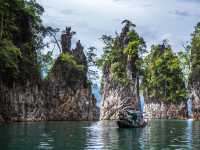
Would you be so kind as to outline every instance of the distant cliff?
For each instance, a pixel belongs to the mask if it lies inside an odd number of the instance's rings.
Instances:
[[[16,82],[9,83],[9,87],[3,79],[0,80],[0,121],[30,121],[53,120],[94,120],[98,119],[98,109],[96,106],[96,100],[94,96],[91,91],[91,88],[87,81],[87,61],[80,41],[78,41],[75,49],[73,51],[71,48],[71,41],[72,35],[71,28],[67,28],[65,33],[62,34],[62,49],[63,51],[57,59],[55,63],[46,80],[41,80],[36,82],[28,81],[23,84]]]

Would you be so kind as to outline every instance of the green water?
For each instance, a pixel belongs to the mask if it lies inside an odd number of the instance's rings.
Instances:
[[[117,127],[115,122],[55,122],[29,123],[16,123],[4,125],[5,124],[0,125],[0,150],[35,150],[39,149],[44,150],[49,150],[53,149],[58,150],[70,150],[93,149],[97,150],[100,149],[105,150],[109,149],[118,150],[126,150],[147,149],[158,150],[163,149],[167,150],[176,149],[189,149],[200,150],[200,121],[192,121],[162,120],[154,120],[149,123],[149,126],[142,129],[120,129]]]

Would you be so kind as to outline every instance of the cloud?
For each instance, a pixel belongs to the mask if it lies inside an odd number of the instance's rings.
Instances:
[[[189,3],[193,2],[191,3],[200,3],[200,0],[176,0],[180,2],[185,2]]]
[[[197,13],[195,10],[195,12],[183,10],[180,10],[176,9],[176,10],[172,12],[172,14],[182,17],[200,17],[200,13]]]
[[[172,35],[171,33],[164,33],[166,34],[162,35],[163,36],[159,39],[163,40],[168,39],[166,40],[171,39]]]
[[[158,32],[156,28],[148,26],[149,25],[143,25],[145,26],[140,25],[142,26],[137,26],[138,31],[139,31],[141,36],[146,37],[144,38],[149,39],[153,40],[158,38]]]
[[[61,13],[64,15],[77,15],[78,14],[75,10],[71,9],[63,9],[65,10],[61,10]]]
[[[154,5],[150,4],[145,3],[147,4],[142,4],[143,7],[152,7]]]
[[[60,28],[61,30],[65,28],[66,25],[71,26],[73,30],[77,32],[76,38],[81,40],[85,47],[92,45],[98,48],[98,49],[102,49],[103,45],[99,39],[103,34],[112,35],[116,32],[114,31],[120,32],[122,26],[120,22],[124,19],[128,19],[132,21],[137,25],[136,29],[139,33],[144,39],[148,45],[154,44],[159,42],[164,35],[172,41],[174,41],[172,46],[179,50],[180,44],[180,40],[186,41],[190,39],[190,32],[191,34],[195,25],[199,20],[200,14],[197,10],[199,9],[200,0],[170,0],[166,1],[160,0],[94,0],[37,0],[45,7],[45,13],[43,17],[45,24]],[[166,36],[166,33],[173,33],[173,36]]]
[[[174,14],[180,16],[185,16],[183,17],[190,16],[191,16],[190,12],[178,10],[175,10]]]

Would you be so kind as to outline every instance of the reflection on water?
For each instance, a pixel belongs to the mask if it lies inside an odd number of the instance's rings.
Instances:
[[[0,150],[33,150],[37,149],[46,150],[50,150],[54,149],[59,150],[77,150],[81,149],[90,150],[90,149],[101,150],[113,149],[114,150],[153,149],[171,149],[189,149],[200,150],[200,122],[198,121],[186,120],[188,121],[168,120],[152,120],[146,128],[140,129],[119,129],[115,122],[111,121],[93,122],[57,122],[35,123],[15,123],[7,125],[0,125]]]

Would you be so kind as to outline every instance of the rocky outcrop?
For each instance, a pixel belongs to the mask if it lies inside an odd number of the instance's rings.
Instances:
[[[1,112],[0,112],[2,116],[5,121],[29,121],[46,120],[46,116],[45,99],[45,95],[43,90],[41,86],[37,85],[30,85],[32,84],[28,83],[25,85],[15,84],[14,83],[12,87],[8,87],[1,83],[0,88],[0,102]]]
[[[62,51],[65,52],[72,50],[71,49],[71,44],[72,36],[76,33],[72,31],[71,33],[71,27],[66,27],[66,30],[62,33],[61,38]]]
[[[98,120],[98,109],[96,105],[96,100],[91,91],[91,87],[87,83],[87,63],[86,58],[83,52],[83,48],[79,40],[75,49],[76,50],[71,50],[71,41],[67,40],[68,41],[62,41],[62,47],[66,47],[63,49],[63,53],[68,53],[70,59],[74,59],[72,64],[70,64],[70,61],[62,62],[61,56],[57,59],[50,74],[49,75],[47,80],[34,83],[30,81],[23,85],[19,83],[13,83],[12,86],[8,86],[0,79],[0,121],[31,121],[54,120]],[[78,57],[77,64],[80,66],[82,66],[80,70],[72,69],[75,62]]]
[[[194,119],[199,120],[200,120],[200,91],[198,89],[199,85],[198,87],[198,82],[194,84],[197,86],[195,86],[193,85],[190,90],[190,97],[192,101],[192,111],[193,115],[192,113]]]
[[[164,102],[160,100],[154,100],[156,99],[149,96],[148,95],[146,89],[144,92],[144,114],[146,118],[151,119],[187,119],[188,117],[188,110],[187,101],[183,101],[174,103],[170,102]]]
[[[111,87],[109,82],[107,82],[104,86],[102,101],[100,112],[100,119],[103,120],[115,120],[119,118],[119,114],[125,107],[129,107],[137,109],[138,103],[138,99],[134,89],[130,86],[126,87]]]
[[[144,109],[145,115],[148,115],[145,117],[148,117],[150,119],[186,119],[187,117],[187,104],[183,102],[182,102],[178,104],[169,103],[159,102],[145,102]]]
[[[139,99],[137,83],[137,79],[135,75],[135,70],[132,69],[133,65],[130,58],[123,54],[123,49],[128,46],[129,40],[127,35],[130,30],[130,22],[125,24],[119,37],[116,38],[115,45],[114,44],[115,49],[120,49],[117,55],[121,55],[120,61],[124,66],[124,70],[126,78],[127,79],[129,83],[126,85],[114,81],[111,71],[111,66],[107,65],[104,65],[103,69],[102,84],[103,82],[102,91],[102,99],[100,109],[100,119],[103,120],[115,120],[119,119],[119,113],[124,111],[123,110],[129,107],[130,108],[137,110],[139,109],[138,104],[139,106]],[[121,51],[120,50],[122,50],[122,54],[120,53]],[[125,62],[125,64],[122,63]]]

